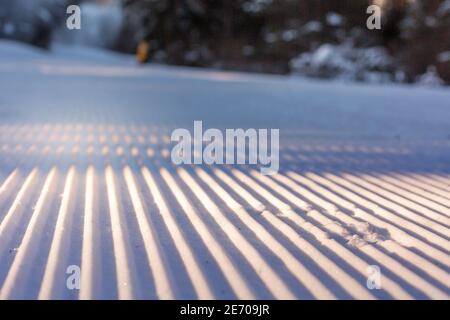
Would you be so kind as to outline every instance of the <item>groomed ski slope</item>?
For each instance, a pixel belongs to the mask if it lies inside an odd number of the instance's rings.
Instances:
[[[398,299],[449,299],[450,289],[450,90],[395,86],[373,86],[158,66],[137,67],[132,58],[93,50],[56,47],[51,54],[11,42],[1,41],[0,46],[0,299]],[[277,128],[281,130],[280,171],[278,175],[262,176],[254,166],[174,166],[170,159],[170,134],[175,127],[192,130],[194,120],[201,120],[206,128]],[[370,265],[378,265],[382,273],[380,290],[370,290],[365,286]],[[66,285],[68,266],[81,268],[81,290],[69,290]]]

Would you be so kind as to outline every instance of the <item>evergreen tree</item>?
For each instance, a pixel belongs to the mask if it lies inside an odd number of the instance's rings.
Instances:
[[[0,2],[0,38],[7,38],[14,39],[30,43],[39,47],[48,48],[51,42],[52,34],[53,30],[61,23],[65,13],[66,0],[15,0],[13,1],[4,1]]]

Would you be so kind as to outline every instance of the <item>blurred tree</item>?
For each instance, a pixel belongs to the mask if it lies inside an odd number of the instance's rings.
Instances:
[[[404,72],[409,80],[414,80],[416,76],[424,72],[429,65],[436,65],[438,71],[446,80],[450,81],[449,69],[445,52],[450,51],[449,22],[448,14],[442,9],[445,4],[450,8],[449,0],[343,0],[337,1],[319,0],[134,0],[123,0],[125,11],[126,21],[118,46],[122,50],[134,53],[139,42],[145,39],[149,44],[150,60],[178,64],[197,66],[211,66],[230,69],[284,73],[290,72],[290,61],[301,53],[312,51],[326,43],[334,45],[349,43],[358,48],[384,46],[398,65],[398,70]],[[377,4],[383,7],[382,20],[382,30],[370,30],[366,29],[367,7],[372,4]]]
[[[66,0],[16,0],[12,1],[0,1],[0,38],[8,38],[27,42],[40,47],[47,48],[50,46],[53,31],[63,20],[67,3]]]
[[[405,67],[409,76],[410,80],[414,80],[418,75],[425,73],[430,66],[435,66],[439,75],[447,81],[450,81],[450,59],[439,58],[445,56],[446,52],[450,52],[450,0],[414,0],[411,5],[405,7],[406,14],[400,25],[400,36],[395,41],[401,44],[396,46],[394,54],[400,58],[400,61]]]

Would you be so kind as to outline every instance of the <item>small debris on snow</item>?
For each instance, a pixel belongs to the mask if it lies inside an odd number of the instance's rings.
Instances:
[[[360,248],[368,244],[367,242],[358,235],[354,235],[348,240],[347,245],[348,245],[355,248]]]
[[[305,212],[307,213],[313,210],[313,207],[312,206],[307,204],[308,205],[301,206],[300,209]]]
[[[364,236],[364,240],[369,243],[376,243],[381,240],[383,240],[381,236],[375,232],[371,232],[365,235]]]

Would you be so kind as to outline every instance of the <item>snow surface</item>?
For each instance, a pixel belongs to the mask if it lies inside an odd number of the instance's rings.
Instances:
[[[153,65],[137,66],[133,57],[90,49],[57,46],[49,53],[12,42],[0,41],[0,299],[30,298],[84,299],[97,298],[127,299],[218,298],[302,298],[306,299],[351,298],[450,298],[450,90],[443,88],[352,84],[310,80],[294,77],[268,76]],[[269,177],[261,176],[257,168],[249,166],[172,166],[170,159],[170,134],[174,128],[192,129],[194,120],[202,120],[205,128],[277,128],[281,129],[280,174]],[[367,271],[371,264],[382,268],[381,290],[366,289]],[[81,266],[81,290],[68,290],[66,270],[71,265]]]

